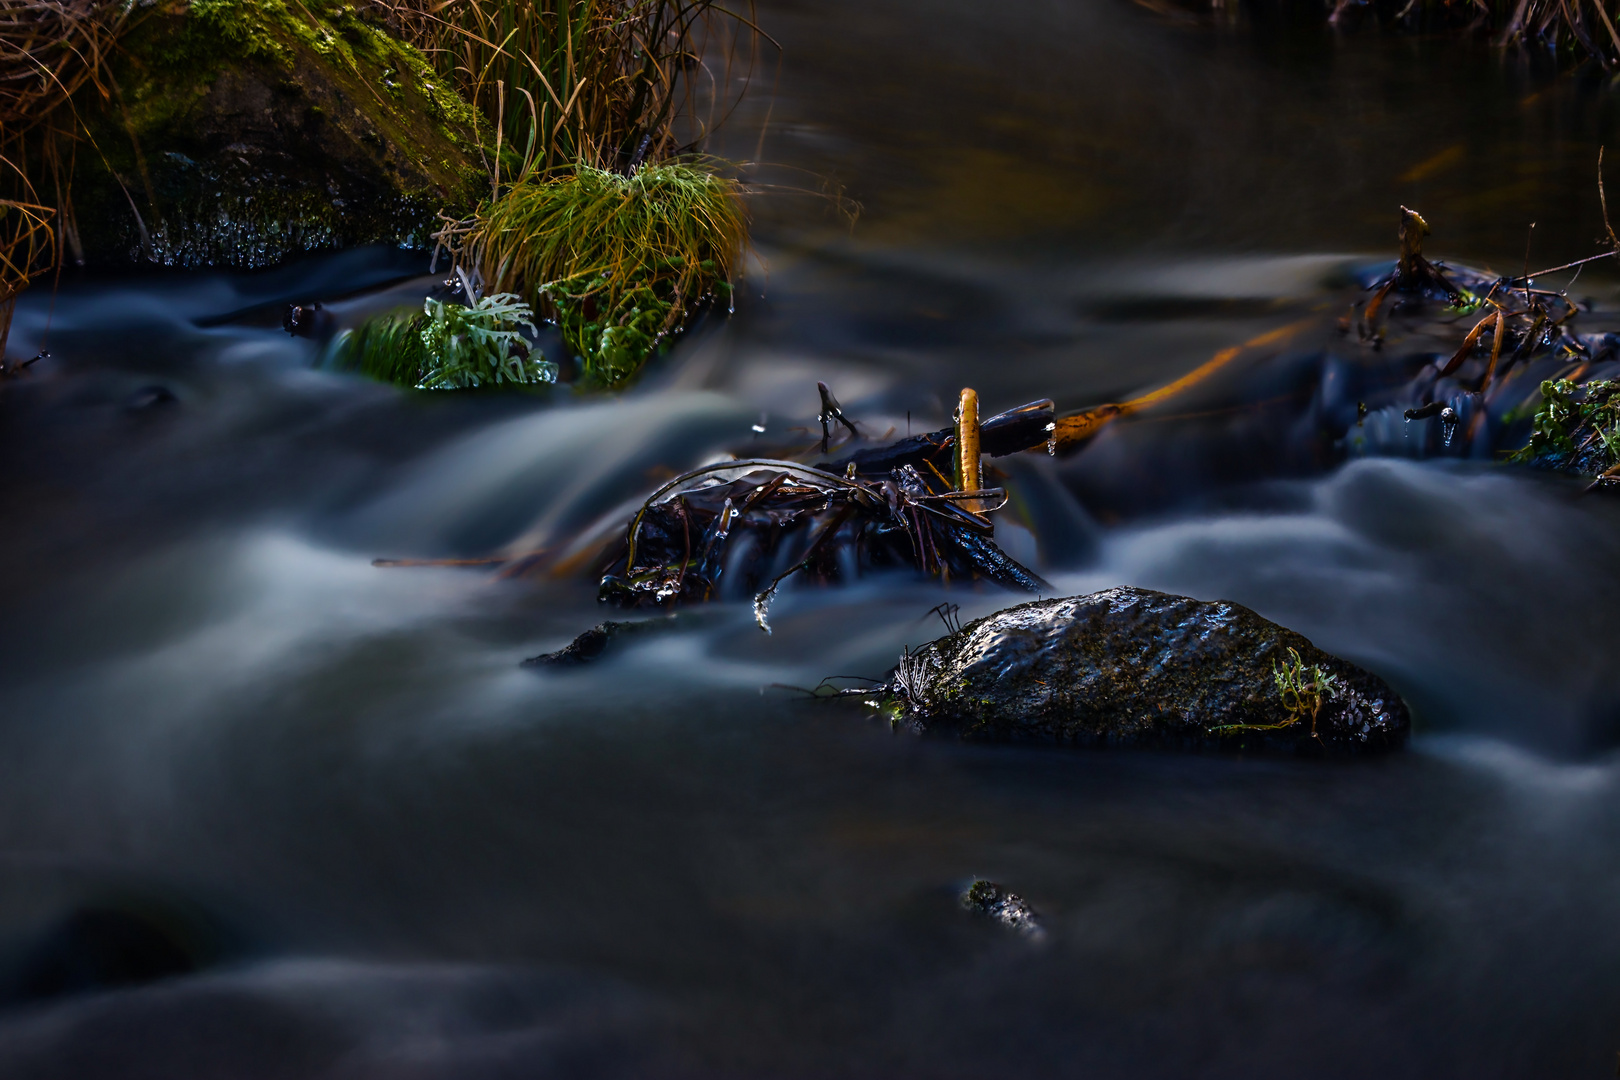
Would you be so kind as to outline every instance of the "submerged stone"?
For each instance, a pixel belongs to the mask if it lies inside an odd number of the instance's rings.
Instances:
[[[660,619],[629,621],[605,621],[579,635],[562,649],[538,655],[522,662],[524,667],[571,667],[591,663],[603,657],[612,646],[629,638],[638,637],[675,627],[673,618],[665,617]]]
[[[1233,603],[1204,601],[1124,586],[1085,596],[1036,601],[1013,607],[977,621],[904,657],[893,684],[915,725],[981,737],[1017,737],[1085,744],[1278,749],[1303,753],[1384,751],[1401,745],[1409,729],[1408,710],[1397,694],[1377,676],[1316,648],[1306,638]]]
[[[712,624],[715,620],[705,613],[679,612],[642,620],[607,620],[581,633],[563,648],[523,660],[522,666],[532,668],[569,668],[597,662],[632,643],[670,632],[690,630]]]

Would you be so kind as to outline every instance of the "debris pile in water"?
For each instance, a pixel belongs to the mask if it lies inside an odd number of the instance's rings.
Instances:
[[[1503,459],[1588,475],[1602,474],[1620,460],[1607,449],[1620,415],[1609,416],[1607,383],[1620,374],[1620,333],[1580,333],[1574,325],[1583,308],[1567,294],[1587,263],[1614,257],[1620,246],[1611,229],[1609,251],[1554,267],[1516,276],[1497,276],[1466,267],[1427,262],[1421,243],[1430,226],[1417,212],[1401,207],[1401,258],[1390,272],[1370,285],[1373,295],[1358,318],[1342,320],[1340,328],[1376,351],[1421,348],[1424,352],[1390,360],[1391,371],[1416,361],[1416,371],[1403,383],[1372,393],[1361,404],[1341,443],[1350,454],[1411,451]],[[1573,270],[1575,276],[1561,289],[1537,287],[1536,280]],[[1436,425],[1414,441],[1412,424],[1432,420]],[[1400,324],[1394,347],[1387,338],[1397,317]],[[1446,350],[1437,356],[1431,351],[1436,343]]]
[[[1046,581],[999,550],[988,514],[1006,504],[1004,489],[980,487],[980,451],[1009,452],[1039,443],[1051,426],[1052,402],[1041,401],[978,423],[976,392],[964,389],[956,427],[860,451],[841,461],[818,466],[766,459],[721,462],[678,476],[654,493],[630,522],[622,548],[600,582],[600,599],[625,607],[670,605],[752,595],[758,624],[769,631],[768,608],[779,585],[796,575],[825,583],[845,581],[871,570],[909,567],[944,581],[985,580],[1006,588],[1030,592],[1050,591]],[[831,422],[853,426],[822,384],[824,449]]]

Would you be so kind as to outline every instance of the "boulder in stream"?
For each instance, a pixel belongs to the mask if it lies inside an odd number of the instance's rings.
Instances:
[[[290,5],[278,0],[164,0],[140,5],[101,78],[116,95],[91,82],[76,95],[69,115],[34,131],[37,157],[61,161],[72,183],[35,180],[40,192],[58,192],[65,242],[76,259],[95,263],[154,261],[167,265],[265,267],[299,252],[377,242],[410,247],[429,247],[439,211],[465,213],[487,188],[481,119],[419,52],[387,32],[384,7],[326,2]]]
[[[1401,746],[1409,729],[1408,710],[1397,694],[1377,676],[1316,648],[1306,638],[1229,601],[1210,602],[1125,586],[1083,596],[1035,601],[1012,607],[972,623],[903,657],[891,686],[912,723],[923,729],[955,730],[966,736],[1025,738],[1082,744],[1269,749],[1313,754],[1378,752]]]

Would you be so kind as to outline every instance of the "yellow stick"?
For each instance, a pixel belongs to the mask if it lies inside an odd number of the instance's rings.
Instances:
[[[980,436],[977,392],[970,388],[965,388],[961,391],[958,415],[959,442],[958,447],[961,490],[970,492],[980,490],[981,463]]]
[[[1072,416],[1062,417],[1055,421],[1049,446],[1054,452],[1085,441],[1113,419],[1145,409],[1192,387],[1228,364],[1245,350],[1273,344],[1287,339],[1313,323],[1315,319],[1304,319],[1254,337],[1240,345],[1225,348],[1194,370],[1165,386],[1123,403],[1101,405]]]

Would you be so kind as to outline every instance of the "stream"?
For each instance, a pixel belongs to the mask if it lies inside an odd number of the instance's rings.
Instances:
[[[1395,361],[1335,332],[1367,273],[1394,259],[1398,206],[1420,208],[1434,228],[1427,253],[1504,272],[1551,264],[1598,251],[1597,148],[1620,133],[1620,98],[1600,77],[1466,40],[1329,30],[1286,3],[1211,15],[1115,0],[767,0],[758,20],[782,44],[710,150],[760,165],[753,261],[733,318],[703,322],[624,395],[411,395],[321,367],[321,343],[282,332],[282,305],[319,299],[342,325],[431,286],[424,253],[367,249],[313,256],[267,272],[75,274],[23,296],[8,352],[51,354],[0,397],[0,1077],[30,1077],[1445,1077],[1610,1076],[1620,1047],[1620,503],[1568,478],[1438,449],[1428,421],[1382,426],[1354,453],[1325,428]],[[834,675],[877,677],[944,629],[931,607],[955,601],[965,621],[1021,599],[890,575],[842,589],[783,588],[762,634],[747,603],[722,605],[697,629],[651,637],[576,671],[519,667],[604,618],[590,574],[503,578],[485,566],[373,566],[373,559],[471,559],[551,548],[623,520],[660,481],[728,453],[810,437],[822,379],[872,438],[943,428],[964,385],[993,412],[1046,396],[1072,410],[1162,386],[1228,347],[1298,324],[1195,397],[1112,428],[1076,456],[996,459],[1017,499],[996,537],[1068,595],[1125,584],[1244,604],[1388,680],[1413,707],[1411,745],[1388,758],[1338,761],[1063,749],[913,736],[791,691]],[[1038,940],[964,913],[957,896],[976,876],[1004,883],[1042,917]],[[1599,263],[1576,281],[1584,330],[1620,328],[1620,278]],[[861,205],[852,224],[828,190]]]

